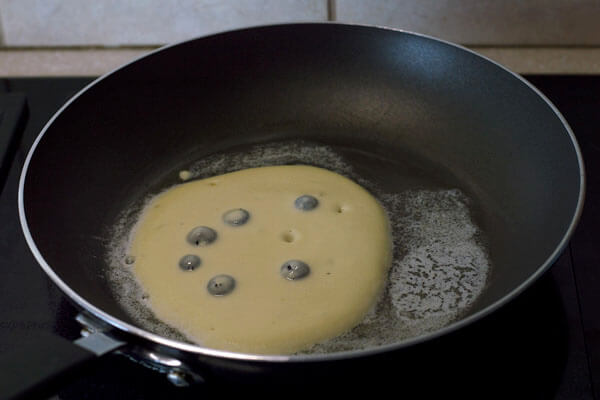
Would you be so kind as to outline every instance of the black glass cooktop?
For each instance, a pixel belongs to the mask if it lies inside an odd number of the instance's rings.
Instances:
[[[383,384],[391,386],[399,396],[436,394],[448,398],[474,392],[481,397],[572,399],[592,399],[600,389],[600,253],[596,251],[600,238],[600,76],[526,76],[529,80],[552,100],[570,123],[581,145],[587,169],[587,198],[582,220],[570,244],[551,270],[522,295],[500,310],[468,328],[429,343],[382,357],[376,367],[365,369],[359,379],[323,381],[333,388],[370,386],[377,394]],[[17,201],[18,177],[29,147],[46,122],[67,99],[93,79],[89,78],[19,78],[0,80],[0,182],[3,187],[0,198],[0,353],[10,348],[21,339],[39,331],[55,333],[69,339],[77,338],[80,329],[74,318],[76,310],[44,274],[31,255],[23,238],[18,220]],[[107,355],[93,369],[65,384],[54,397],[62,399],[137,399],[161,397],[186,398],[203,393],[208,387],[174,388],[162,375],[142,367],[118,355]]]

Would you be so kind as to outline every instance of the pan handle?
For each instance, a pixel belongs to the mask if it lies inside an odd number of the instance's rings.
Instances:
[[[122,347],[126,343],[114,339],[101,332],[94,332],[73,342],[69,341],[58,336],[43,332],[39,332],[27,337],[9,351],[0,354],[0,399],[10,400],[47,397],[53,394],[69,379],[88,370],[88,367],[102,355]]]

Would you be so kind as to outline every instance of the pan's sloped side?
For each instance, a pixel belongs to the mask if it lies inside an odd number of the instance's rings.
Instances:
[[[29,156],[21,181],[21,214],[29,244],[48,273],[76,301],[115,326],[182,350],[217,355],[209,350],[170,341],[137,329],[111,295],[105,275],[106,233],[126,204],[156,189],[155,184],[176,165],[241,144],[302,138],[337,146],[354,147],[387,157],[410,152],[452,172],[483,206],[479,218],[489,238],[489,250],[495,268],[487,289],[473,313],[472,321],[506,301],[546,269],[565,244],[580,214],[583,196],[583,165],[575,139],[559,113],[535,90],[514,74],[465,49],[426,37],[392,30],[335,24],[302,24],[255,28],[216,35],[168,47],[103,77],[68,104],[47,126]],[[469,318],[447,328],[454,330]],[[217,353],[235,358],[247,356]]]

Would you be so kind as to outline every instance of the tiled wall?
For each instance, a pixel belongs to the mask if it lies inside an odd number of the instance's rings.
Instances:
[[[336,0],[337,5],[336,16],[340,21],[354,21],[362,23],[398,27],[443,38],[455,42],[473,45],[600,45],[600,0],[377,0],[373,1],[355,0]]]
[[[327,21],[327,5],[326,0],[187,0],[0,0],[0,12],[4,46],[12,46],[129,45],[152,45],[170,43],[215,32],[247,26],[281,22],[304,21]]]
[[[149,46],[169,43],[219,31],[254,25],[299,21],[335,21],[389,26],[423,33],[469,45],[532,45],[589,46],[600,45],[600,0],[0,0],[0,15],[1,43],[5,46],[29,47],[62,46]]]

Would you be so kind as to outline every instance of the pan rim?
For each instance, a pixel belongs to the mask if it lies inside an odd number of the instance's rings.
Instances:
[[[558,109],[543,93],[521,76],[495,61],[461,45],[431,36],[399,29],[382,26],[350,23],[330,22],[311,22],[303,23],[293,22],[283,24],[259,25],[232,30],[226,30],[212,34],[181,41],[158,48],[110,71],[88,84],[61,106],[58,110],[43,127],[29,150],[20,175],[18,193],[18,204],[20,224],[28,246],[40,266],[58,288],[80,307],[118,330],[164,346],[200,356],[205,356],[244,361],[263,362],[313,362],[330,361],[362,357],[393,351],[430,341],[458,330],[492,313],[510,302],[531,285],[552,266],[567,246],[582,215],[586,186],[585,167],[580,147],[570,126]],[[394,343],[363,349],[317,354],[295,355],[269,355],[233,352],[213,349],[169,339],[123,321],[98,308],[86,300],[63,281],[46,261],[40,252],[29,230],[24,204],[24,189],[29,165],[39,143],[47,131],[60,114],[65,110],[84,93],[104,79],[136,62],[173,47],[194,41],[236,32],[295,26],[326,26],[324,25],[359,27],[368,30],[386,30],[430,40],[465,51],[495,65],[523,83],[543,100],[560,120],[571,141],[578,161],[580,177],[577,205],[568,227],[555,249],[536,271],[517,287],[492,304],[470,315],[433,332]]]

